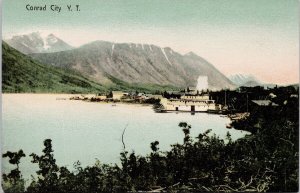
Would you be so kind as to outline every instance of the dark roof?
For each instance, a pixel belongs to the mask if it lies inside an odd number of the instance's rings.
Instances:
[[[276,104],[269,100],[253,100],[251,101],[259,106],[278,106],[278,104]]]

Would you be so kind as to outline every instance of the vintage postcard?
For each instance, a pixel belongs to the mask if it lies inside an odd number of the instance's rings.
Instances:
[[[185,0],[2,0],[2,77],[1,186],[5,193],[87,193],[110,192],[298,192],[299,185],[299,0]]]

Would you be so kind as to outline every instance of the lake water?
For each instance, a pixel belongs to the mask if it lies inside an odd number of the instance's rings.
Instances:
[[[181,128],[178,127],[179,122],[184,121],[192,125],[191,134],[194,137],[208,129],[212,129],[212,132],[224,139],[228,130],[234,139],[243,137],[247,132],[230,129],[226,129],[226,124],[230,122],[229,118],[218,115],[202,113],[196,113],[194,116],[189,113],[155,113],[151,106],[136,105],[130,104],[119,104],[115,105],[103,103],[94,103],[81,101],[67,100],[55,100],[58,98],[71,96],[69,95],[33,94],[4,94],[2,97],[2,125],[3,131],[2,142],[2,151],[17,151],[22,148],[25,153],[27,158],[22,158],[20,166],[23,175],[27,180],[37,169],[37,165],[30,162],[31,158],[29,155],[33,152],[40,155],[43,148],[43,140],[48,138],[52,139],[53,148],[55,157],[59,166],[66,166],[71,170],[75,161],[80,160],[83,166],[94,164],[97,158],[103,163],[120,163],[119,159],[122,146],[121,136],[124,128],[127,127],[124,137],[127,152],[135,151],[136,154],[143,155],[150,153],[150,143],[156,140],[160,141],[159,146],[160,150],[169,150],[171,144],[182,143],[184,135]],[[11,167],[6,158],[1,162],[6,173]]]

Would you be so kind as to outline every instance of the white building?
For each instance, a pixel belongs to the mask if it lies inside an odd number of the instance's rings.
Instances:
[[[121,91],[112,91],[112,96],[113,100],[121,100],[123,96],[124,97],[128,95],[128,93],[125,93]]]
[[[167,99],[165,98],[161,99],[161,110],[166,111],[178,111],[197,112],[218,111],[222,110],[221,109],[221,105],[217,105],[214,100],[210,100],[208,95],[185,95],[178,99]]]

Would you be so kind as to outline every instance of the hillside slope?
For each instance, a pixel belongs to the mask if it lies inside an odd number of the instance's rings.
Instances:
[[[2,71],[2,92],[38,92],[61,93],[77,93],[98,92],[106,89],[106,88],[87,79],[73,72],[64,70],[59,68],[43,64],[35,61],[31,58],[23,54],[11,47],[6,43],[2,41],[2,58],[3,62]]]

